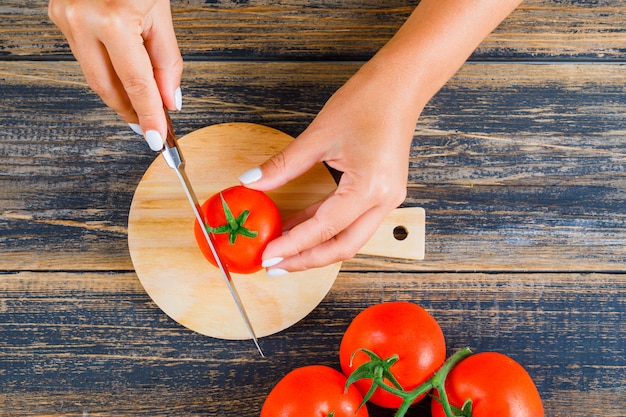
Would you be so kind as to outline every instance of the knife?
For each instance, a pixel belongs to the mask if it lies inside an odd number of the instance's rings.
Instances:
[[[204,236],[224,280],[229,290],[244,321],[248,331],[259,353],[264,357],[263,351],[261,350],[258,340],[246,311],[229,272],[225,265],[222,261],[211,237],[206,228],[206,224],[201,211],[201,207],[199,203],[184,169],[185,162],[177,142],[172,123],[167,110],[168,109],[164,109],[168,128],[166,139],[161,152],[168,166],[175,171],[185,192],[194,212],[196,220],[200,223]]]

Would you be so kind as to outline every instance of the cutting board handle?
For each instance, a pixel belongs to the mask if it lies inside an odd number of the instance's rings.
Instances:
[[[383,221],[367,244],[363,246],[359,253],[362,254],[405,259],[420,260],[424,259],[425,253],[425,210],[420,207],[407,207],[393,210]]]

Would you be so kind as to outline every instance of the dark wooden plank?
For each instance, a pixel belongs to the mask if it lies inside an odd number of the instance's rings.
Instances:
[[[523,363],[534,379],[545,402],[547,416],[587,417],[598,414],[607,417],[622,416],[626,395],[623,374],[626,363],[625,328],[626,274],[517,274],[341,273],[328,296],[311,314],[296,325],[276,335],[260,339],[268,358],[259,358],[251,341],[223,341],[198,335],[172,322],[150,301],[133,273],[25,273],[0,274],[0,416],[71,415],[130,415],[134,416],[179,415],[257,416],[263,400],[275,382],[294,367],[318,363],[338,367],[337,351],[341,336],[351,319],[363,308],[383,301],[410,300],[424,306],[441,324],[450,352],[467,345],[476,351],[500,351]],[[392,416],[391,412],[372,409],[372,417]],[[418,406],[411,416],[429,416],[424,407]]]
[[[405,204],[424,206],[427,212],[427,258],[419,263],[360,257],[343,265],[350,270],[464,270],[623,271],[626,260],[626,193],[624,123],[626,100],[623,65],[545,65],[467,64],[430,103],[417,126],[411,159],[409,195]],[[2,159],[0,210],[0,269],[11,270],[110,270],[131,270],[125,227],[133,191],[155,155],[114,116],[85,85],[75,63],[4,63],[0,66],[3,94],[0,100],[0,152]],[[352,63],[211,63],[189,62],[184,75],[184,112],[173,116],[180,135],[214,123],[243,121],[265,124],[296,135],[309,123],[325,101],[359,66]]]
[[[418,0],[396,0],[381,2],[376,0],[340,1],[283,1],[278,3],[266,0],[240,1],[220,0],[207,2],[202,0],[182,1],[172,1],[175,23],[181,49],[185,56],[200,59],[212,58],[337,59],[367,59],[391,37],[417,4]],[[623,60],[626,56],[626,49],[624,45],[626,9],[620,0],[585,1],[527,0],[479,47],[472,59],[494,59],[498,60],[521,59],[566,59]],[[0,7],[0,59],[18,59],[22,56],[41,57],[69,56],[70,51],[60,33],[47,19],[47,0],[5,0]]]
[[[18,62],[3,64],[0,74],[3,84],[0,101],[2,110],[0,149],[2,157],[0,231],[2,252],[1,269],[38,269],[51,267],[57,269],[83,269],[131,268],[126,245],[126,219],[133,191],[146,168],[154,157],[140,140],[131,140],[126,127],[113,117],[111,112],[104,109],[100,100],[89,91],[74,63],[31,64]]]
[[[624,378],[626,277],[625,142],[626,93],[624,65],[532,65],[510,61],[623,61],[626,9],[619,0],[583,1],[527,0],[474,52],[473,61],[509,61],[505,64],[467,64],[430,103],[417,126],[411,158],[408,204],[427,208],[427,259],[417,263],[358,256],[346,264],[330,294],[312,314],[290,329],[260,341],[270,358],[259,359],[252,343],[216,340],[192,333],[167,318],[145,294],[132,270],[126,243],[126,219],[134,188],[154,156],[87,88],[75,62],[53,62],[70,58],[66,42],[46,17],[46,0],[5,0],[0,7],[0,251],[0,416],[131,415],[258,415],[263,399],[277,380],[296,366],[318,362],[337,367],[336,348],[350,319],[368,305],[387,300],[414,300],[430,310],[444,328],[450,352],[461,346],[505,352],[525,365],[537,383],[549,416],[623,416],[626,393]],[[183,83],[185,107],[174,119],[180,134],[214,123],[237,121],[263,123],[297,136],[327,99],[358,67],[359,63],[286,62],[292,60],[364,60],[373,54],[395,31],[418,1],[414,0],[325,2],[193,0],[173,2],[175,23],[182,50],[188,60],[242,60],[246,62],[188,62]],[[429,416],[423,403],[410,412],[412,416]],[[371,417],[392,416],[392,412],[373,408]]]
[[[623,270],[626,251],[623,241],[626,223],[625,199],[626,155],[624,121],[626,99],[623,66],[589,66],[498,65],[491,67],[467,65],[431,102],[418,125],[411,158],[409,204],[420,204],[426,207],[430,219],[427,228],[429,232],[428,260],[454,269],[508,268],[518,270],[593,270],[597,268]],[[508,259],[499,265],[497,259]]]

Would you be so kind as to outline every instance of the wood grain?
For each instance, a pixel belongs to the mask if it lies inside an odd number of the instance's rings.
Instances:
[[[231,339],[250,339],[250,333],[219,270],[208,263],[198,247],[193,230],[195,217],[177,176],[167,165],[163,157],[159,157],[147,170],[135,192],[129,214],[128,231],[128,243],[133,265],[146,291],[162,310],[179,323],[199,333],[213,337]],[[282,132],[261,125],[246,123],[231,123],[208,126],[180,138],[179,149],[185,160],[184,170],[200,203],[224,189],[238,184],[238,174],[259,165],[293,141],[292,137]],[[232,284],[239,295],[257,337],[262,337],[279,332],[299,321],[312,311],[326,295],[336,278],[342,263],[335,263],[324,267],[271,278],[262,269],[252,274],[232,274]],[[321,162],[296,180],[268,194],[280,209],[282,215],[292,214],[323,199],[336,188],[333,178]],[[250,217],[261,215],[251,210]]]
[[[626,257],[626,220],[623,203],[626,192],[624,131],[626,100],[623,65],[548,64],[466,64],[426,108],[416,129],[410,163],[410,184],[406,205],[425,207],[427,214],[426,259],[415,262],[360,256],[344,265],[345,270],[460,270],[623,271]],[[155,155],[88,91],[74,63],[1,63],[0,76],[3,82],[0,153],[12,157],[3,159],[0,225],[2,234],[0,269],[101,269],[132,270],[126,242],[127,216],[134,189]],[[189,62],[184,77],[185,111],[173,117],[180,135],[211,124],[236,121],[261,123],[297,136],[330,96],[359,66],[352,63],[215,63]]]
[[[231,0],[172,0],[173,17],[181,50],[188,59],[222,58],[227,59],[308,59],[359,60],[368,59],[395,33],[417,4],[417,0],[394,0],[382,2],[376,0],[288,1],[277,2],[266,0],[237,1]],[[622,60],[626,57],[625,36],[626,9],[620,0],[585,1],[525,0],[475,52],[472,59],[485,60]],[[47,0],[5,0],[0,7],[0,59],[69,57],[71,53],[61,33],[47,18]]]
[[[524,365],[538,385],[548,417],[624,417],[626,354],[626,174],[626,46],[626,8],[620,0],[527,0],[479,46],[468,62],[425,109],[416,128],[410,159],[407,206],[426,208],[426,258],[419,263],[360,255],[344,264],[329,294],[310,314],[294,326],[260,341],[269,358],[260,359],[252,343],[214,339],[192,332],[167,317],[146,294],[134,272],[127,245],[127,220],[133,192],[155,155],[88,88],[60,32],[47,18],[46,0],[4,0],[0,8],[0,416],[258,416],[264,397],[278,380],[297,365],[320,363],[337,367],[337,349],[346,326],[361,309],[384,300],[410,300],[421,304],[441,323],[450,353],[466,344],[476,351],[496,350],[508,354]],[[179,135],[209,125],[237,121],[265,124],[297,137],[337,88],[397,30],[418,0],[359,1],[173,0],[174,23],[186,62],[183,81],[184,109],[173,117]],[[429,417],[428,404],[420,403],[409,412],[410,417]],[[370,417],[390,417],[394,413],[371,406]]]
[[[195,218],[178,178],[162,158],[157,158],[143,176],[134,194],[128,221],[128,244],[134,268],[145,290],[166,314],[184,326],[207,336],[230,339],[249,339],[250,334],[218,269],[210,265],[200,251],[193,233]],[[184,158],[184,170],[200,203],[224,189],[239,184],[237,176],[251,167],[258,166],[294,140],[291,136],[263,125],[244,123],[229,123],[209,126],[190,133],[179,139],[179,149]],[[262,337],[279,332],[299,321],[313,310],[329,291],[341,267],[339,263],[269,279],[264,269],[251,274],[232,274],[233,285],[238,293],[257,336]],[[421,260],[424,255],[424,210],[420,208],[395,209],[382,223],[379,229],[360,252],[376,256]],[[298,178],[268,193],[285,217],[322,200],[336,189],[334,178],[320,162]],[[405,239],[394,239],[395,226],[403,227],[407,235]]]
[[[298,365],[320,363],[338,368],[337,351],[342,334],[352,318],[365,306],[388,300],[408,300],[422,304],[441,324],[450,352],[467,345],[476,351],[496,350],[510,355],[523,364],[537,383],[549,417],[621,416],[626,392],[624,382],[626,281],[624,274],[538,274],[340,273],[330,293],[319,307],[297,325],[260,341],[269,357],[260,359],[254,347],[245,341],[226,341],[199,335],[174,323],[151,302],[134,273],[37,273],[25,272],[0,275],[0,320],[3,336],[0,346],[0,405],[0,416],[83,415],[100,416],[125,415],[141,416],[170,415],[191,416],[202,415],[231,416],[236,409],[241,416],[256,416],[266,394],[281,376]],[[374,408],[370,416],[391,417],[392,413]],[[410,416],[429,416],[424,407],[418,406]]]

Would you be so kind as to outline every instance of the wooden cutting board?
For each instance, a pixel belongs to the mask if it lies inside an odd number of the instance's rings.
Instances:
[[[250,336],[218,269],[207,262],[197,246],[193,232],[194,214],[175,174],[160,155],[147,170],[136,190],[129,213],[128,235],[131,258],[140,281],[151,298],[167,315],[184,326],[202,334],[222,339],[246,339]],[[238,184],[238,175],[260,164],[294,140],[290,135],[265,126],[246,123],[231,123],[210,126],[190,133],[178,141],[186,162],[185,170],[201,203],[220,190]],[[263,270],[249,275],[231,274],[258,338],[273,334],[298,322],[316,307],[329,291],[340,269],[341,262],[326,267],[288,274],[277,278],[268,278]],[[383,222],[378,232],[360,253],[416,259],[424,257],[424,210],[420,208],[397,209]],[[304,208],[321,199],[336,188],[334,180],[323,164],[318,164],[301,177],[267,194],[276,202],[284,216]],[[394,228],[408,233],[403,240],[394,239]]]

